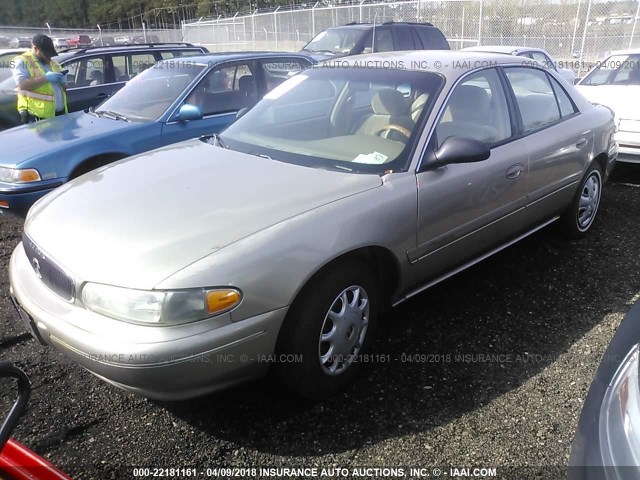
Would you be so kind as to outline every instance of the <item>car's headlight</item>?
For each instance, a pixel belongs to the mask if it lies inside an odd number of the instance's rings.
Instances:
[[[640,394],[638,381],[640,356],[640,345],[636,344],[631,350],[618,368],[605,393],[600,412],[599,427],[600,446],[604,466],[629,466],[640,465]]]
[[[38,181],[42,181],[40,175],[38,171],[34,169],[19,169],[3,167],[0,167],[0,182],[11,183],[26,183]]]
[[[82,301],[87,308],[97,313],[119,320],[158,325],[177,325],[201,320],[227,312],[239,304],[241,300],[241,291],[230,288],[206,288],[169,291],[152,291],[138,290],[93,283],[86,283],[82,290]]]

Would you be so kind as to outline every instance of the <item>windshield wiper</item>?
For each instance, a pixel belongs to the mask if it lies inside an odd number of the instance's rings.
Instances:
[[[336,55],[339,53],[334,51],[326,49],[322,49],[320,50],[305,50],[313,53],[327,53],[335,55]]]
[[[222,148],[228,149],[228,147],[222,140],[219,134],[217,133],[212,133],[207,139],[207,143],[212,144],[210,145],[218,146]],[[209,141],[212,140],[213,142]]]
[[[99,116],[103,115],[114,120],[122,120],[128,122],[130,122],[129,118],[124,115],[120,114],[116,112],[105,110],[101,110],[92,112]]]

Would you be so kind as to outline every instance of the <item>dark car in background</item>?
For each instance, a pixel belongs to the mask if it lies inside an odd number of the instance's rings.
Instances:
[[[333,58],[364,53],[413,50],[449,50],[450,47],[443,33],[436,27],[429,23],[393,22],[386,22],[379,25],[353,22],[342,26],[328,28],[314,37],[302,50],[308,52],[318,61]]]
[[[68,73],[67,103],[69,112],[84,110],[99,104],[122,87],[130,79],[159,61],[183,56],[209,52],[206,48],[186,43],[169,43],[153,45],[140,45],[109,47],[91,47],[83,49],[75,49],[62,52],[56,59]],[[0,83],[0,130],[21,124],[16,108],[17,99],[14,80],[11,76]]]

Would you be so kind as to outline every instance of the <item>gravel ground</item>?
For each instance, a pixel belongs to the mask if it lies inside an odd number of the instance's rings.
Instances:
[[[506,467],[536,466],[549,468],[536,478],[563,477],[582,403],[602,354],[623,317],[640,292],[640,175],[632,170],[606,186],[598,219],[587,239],[575,242],[564,241],[548,228],[417,297],[383,316],[374,350],[386,360],[366,365],[357,383],[343,395],[314,405],[287,396],[268,378],[218,394],[187,402],[154,402],[119,391],[31,339],[19,321],[8,297],[7,265],[11,251],[19,240],[21,222],[0,217],[0,358],[13,361],[27,372],[34,386],[29,408],[13,435],[78,479],[132,478],[132,465],[155,467],[286,467],[352,468],[361,466],[441,468],[450,477],[450,468],[494,467],[507,478],[524,478],[524,472]],[[4,387],[0,403],[6,410],[13,399],[11,389]]]

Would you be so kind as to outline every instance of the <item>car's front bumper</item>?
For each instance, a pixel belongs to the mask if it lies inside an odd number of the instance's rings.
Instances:
[[[57,179],[56,180],[37,182],[33,184],[9,184],[0,182],[0,214],[10,214],[24,218],[30,208],[34,203],[45,195],[63,184],[63,180]]]
[[[206,329],[207,321],[176,327],[157,327],[131,324],[111,319],[89,311],[81,306],[67,302],[48,289],[36,275],[20,243],[13,252],[10,262],[11,296],[23,312],[23,320],[41,342],[52,346],[102,379],[128,391],[153,399],[174,400],[199,396],[265,374],[269,366],[268,358],[273,353],[278,332],[287,311],[286,307],[236,322],[220,322],[217,328]]]
[[[622,128],[626,128],[622,120],[619,129],[614,136],[619,145],[618,150],[618,156],[617,161],[624,163],[640,163],[640,131],[634,131],[622,130]],[[640,124],[640,122],[633,122],[636,123]]]

